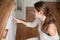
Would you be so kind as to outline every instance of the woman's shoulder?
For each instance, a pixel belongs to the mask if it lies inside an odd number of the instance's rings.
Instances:
[[[57,27],[55,23],[51,23],[51,25],[50,23],[48,29],[51,30],[57,30]]]
[[[55,24],[53,23],[51,24],[50,24],[48,28],[48,32],[51,36],[55,35],[55,34],[57,30],[57,28]]]

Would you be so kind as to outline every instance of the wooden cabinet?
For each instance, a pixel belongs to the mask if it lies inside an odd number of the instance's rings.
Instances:
[[[2,31],[0,32],[0,40],[15,40],[15,35],[16,35],[16,24],[13,22],[13,19],[15,17],[15,14],[16,14],[16,2],[14,0],[9,0],[7,2],[8,5],[6,5],[7,7],[6,10],[4,10],[2,9],[4,12],[6,11],[6,13],[5,13],[6,15],[4,15],[4,13],[1,14],[1,15],[3,14],[4,16],[6,16],[6,17],[4,17],[4,19],[3,20],[5,21],[5,18],[7,20],[6,23],[4,25],[2,25],[2,27],[1,27],[2,29],[0,29]],[[2,23],[4,22],[1,19]],[[3,0],[4,3],[5,1]],[[13,1],[13,2],[12,1]],[[8,3],[9,3],[9,4]],[[13,5],[12,5],[13,4]],[[3,6],[2,6],[3,7]],[[8,14],[9,14],[9,15]],[[0,17],[1,18],[1,17]],[[1,26],[1,25],[0,25]],[[3,31],[2,30],[3,30]]]
[[[11,13],[7,22],[6,29],[8,29],[8,34],[7,32],[6,40],[15,40],[16,30],[16,25],[13,21],[14,16],[15,18],[15,7],[14,5],[11,11]]]

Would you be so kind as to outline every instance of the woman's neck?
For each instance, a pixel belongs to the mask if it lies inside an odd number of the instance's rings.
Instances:
[[[40,20],[42,21],[42,25],[43,24],[46,18],[46,16],[42,15],[41,14]]]

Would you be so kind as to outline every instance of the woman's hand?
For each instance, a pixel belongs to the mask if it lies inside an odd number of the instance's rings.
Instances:
[[[16,18],[14,18],[14,22],[17,23],[22,23],[22,21]]]

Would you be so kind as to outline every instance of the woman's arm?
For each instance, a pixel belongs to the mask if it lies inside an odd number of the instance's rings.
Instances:
[[[57,28],[55,24],[53,23],[51,24],[50,24],[48,28],[48,32],[50,36],[54,36],[56,34]]]
[[[26,22],[26,26],[28,27],[32,27],[33,28],[37,26],[37,23],[38,25],[40,20],[38,19],[36,19],[32,22]]]
[[[21,20],[14,18],[14,22],[17,23],[21,23],[27,26],[27,27],[31,27],[32,28],[36,27],[37,23],[38,25],[39,19],[36,19],[32,22],[25,22]]]

